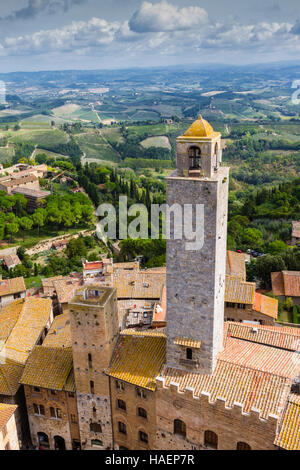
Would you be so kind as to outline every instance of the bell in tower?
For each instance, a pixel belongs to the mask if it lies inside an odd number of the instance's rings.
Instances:
[[[219,132],[215,132],[211,125],[200,115],[197,119],[183,135],[177,138],[177,172],[178,176],[182,176],[212,178],[213,174],[218,171],[222,159],[221,140],[221,135]]]

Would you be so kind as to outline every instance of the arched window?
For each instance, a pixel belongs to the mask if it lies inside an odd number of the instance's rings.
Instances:
[[[192,360],[193,358],[193,352],[191,348],[187,348],[186,351],[186,359]]]
[[[148,434],[142,431],[139,431],[139,439],[141,442],[148,443]]]
[[[147,419],[147,412],[144,408],[140,407],[138,407],[138,416],[143,418]]]
[[[182,421],[179,419],[175,419],[174,422],[174,434],[181,435],[179,436],[186,437],[186,424]]]
[[[92,447],[102,447],[103,445],[102,441],[97,439],[93,439],[95,440],[91,440],[91,443]]]
[[[95,393],[94,382],[95,381],[90,381],[90,393],[93,394]]]
[[[201,152],[200,148],[196,146],[191,146],[188,151],[189,159],[189,169],[197,169],[201,168]]]
[[[238,442],[237,445],[237,450],[251,450],[251,449],[250,445],[244,442]]]
[[[39,446],[40,446],[47,449],[50,448],[49,442],[49,438],[48,438],[47,434],[46,434],[42,432],[39,432],[37,433]]]
[[[56,416],[55,409],[52,407],[50,407],[50,414],[51,418],[56,418]]]
[[[54,444],[55,450],[64,451],[66,450],[65,441],[61,436],[54,436]]]
[[[217,434],[212,431],[208,430],[206,430],[204,436],[204,445],[213,449],[217,449],[218,447],[218,438]]]

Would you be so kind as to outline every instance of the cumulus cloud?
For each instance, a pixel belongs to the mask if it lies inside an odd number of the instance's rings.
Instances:
[[[133,30],[130,22],[109,21],[99,18],[93,18],[87,21],[75,21],[70,24],[60,28],[43,30],[29,34],[24,34],[3,38],[0,47],[0,56],[27,55],[58,53],[63,57],[65,53],[80,55],[103,56],[126,59],[130,57],[138,63],[142,57],[141,65],[146,63],[145,56],[172,56],[194,61],[201,57],[213,58],[217,61],[227,53],[227,60],[231,60],[232,56],[238,54],[242,57],[258,57],[260,53],[275,54],[279,51],[282,57],[295,54],[300,48],[300,37],[296,32],[299,25],[285,22],[263,22],[255,24],[244,24],[232,19],[226,23],[217,23],[207,22],[196,28],[194,24],[200,24],[200,19],[196,20],[194,14],[186,14],[181,17],[181,23],[175,21],[176,15],[188,9],[179,9],[172,6],[170,15],[161,14],[155,23],[156,14],[148,17],[147,26],[140,27],[144,34]],[[151,3],[145,2],[139,11],[146,11],[149,6],[154,7]],[[163,2],[154,6],[162,5],[170,13],[170,4]]]
[[[86,0],[29,0],[26,6],[17,10],[16,10],[9,15],[4,17],[0,17],[0,21],[7,21],[24,20],[33,18],[42,13],[54,14],[60,12],[67,12],[72,6],[81,4]]]
[[[120,26],[119,22],[107,22],[105,19],[93,18],[91,20],[74,22],[72,24],[59,29],[44,30],[31,34],[5,38],[2,44],[8,53],[17,55],[28,54],[38,54],[45,53],[49,51],[54,51],[69,52],[86,48],[105,46],[112,43],[115,37],[115,33],[119,30]]]
[[[186,30],[195,28],[208,22],[208,13],[203,9],[196,6],[192,6],[180,9],[164,0],[160,3],[155,4],[145,1],[138,10],[134,13],[129,22],[129,26],[131,30],[137,33],[158,32],[164,32],[180,30]]]

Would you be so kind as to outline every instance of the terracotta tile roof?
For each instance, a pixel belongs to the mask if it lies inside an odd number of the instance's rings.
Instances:
[[[174,343],[175,344],[186,347],[191,348],[200,349],[201,345],[201,341],[193,340],[188,338],[184,338],[179,337],[175,338]]]
[[[22,374],[27,359],[32,349],[40,338],[45,328],[49,323],[52,309],[51,299],[47,299],[31,298],[21,299],[3,308],[0,313],[0,394],[9,395],[14,395],[18,389],[19,385],[18,383]]]
[[[276,438],[275,443],[277,446],[287,450],[300,450],[300,395],[290,394],[284,411],[280,425],[280,430]]]
[[[83,267],[84,271],[89,270],[96,270],[103,269],[103,262],[99,261],[97,262],[87,262],[83,263]]]
[[[19,386],[19,382],[22,375],[24,369],[24,365],[8,359],[5,362],[1,361],[0,364],[0,395],[14,396],[18,390]]]
[[[275,295],[280,296],[300,297],[300,271],[283,271],[281,272],[277,272],[271,273],[272,285],[272,290]]]
[[[171,382],[178,383],[180,391],[184,391],[187,387],[194,389],[195,396],[200,396],[203,392],[209,395],[211,402],[215,402],[217,398],[221,398],[225,400],[225,405],[229,407],[233,406],[235,402],[241,404],[245,412],[249,412],[253,409],[259,410],[261,418],[268,418],[269,414],[278,415],[282,409],[283,397],[287,395],[290,389],[290,380],[285,377],[283,377],[229,362],[218,360],[212,376],[191,373],[170,368],[165,369],[162,376],[165,380],[165,386],[170,386]]]
[[[22,377],[20,381],[22,384],[44,388],[58,391],[63,390],[66,384],[70,387],[72,381],[68,380],[69,376],[72,371],[72,348],[35,346],[27,361]]]
[[[291,387],[294,377],[298,375],[300,370],[300,355],[294,350],[300,351],[300,330],[293,328],[269,327],[257,326],[258,334],[250,333],[252,326],[236,323],[225,323],[224,350],[219,353],[216,366],[212,376],[186,372],[178,369],[165,367],[161,375],[165,386],[169,386],[172,382],[178,384],[180,392],[184,392],[187,387],[194,389],[194,395],[199,396],[204,393],[209,395],[209,400],[213,403],[218,397],[224,400],[226,406],[233,406],[235,402],[241,404],[245,412],[258,411],[263,419],[272,414],[279,417],[282,411]],[[266,343],[259,345],[258,340]],[[238,335],[241,339],[233,337]]]
[[[66,303],[68,303],[73,297],[76,291],[82,284],[82,279],[83,278],[79,277],[70,278],[72,277],[67,277],[65,278],[53,281],[53,284],[56,291],[58,300],[61,304]]]
[[[276,319],[278,315],[278,300],[261,294],[257,292],[255,292],[255,298],[253,308],[256,311]]]
[[[117,289],[117,295],[118,299],[125,298],[148,299],[160,299],[163,285],[166,283],[166,275],[164,271],[149,271],[151,270],[143,271],[131,271],[122,270],[114,272],[114,285]]]
[[[235,303],[252,304],[254,303],[255,289],[255,283],[242,281],[240,278],[233,276],[226,275],[225,296],[225,301]]]
[[[35,189],[23,187],[19,187],[12,190],[13,195],[14,194],[22,194],[25,196],[27,196],[39,199],[45,198],[52,194],[50,193],[52,192],[42,190],[40,189]]]
[[[50,299],[45,299],[30,297],[25,299],[21,299],[6,307],[4,307],[0,313],[0,326],[2,322],[1,320],[3,315],[5,325],[7,325],[7,319],[10,314],[15,318],[14,315],[18,314],[18,318],[6,339],[1,351],[0,354],[5,355],[6,358],[25,364],[30,351],[39,339],[50,318],[52,309],[52,304]]]
[[[17,408],[17,406],[13,405],[6,404],[0,403],[0,431],[1,431],[3,427],[7,424],[9,420],[12,416]]]
[[[226,267],[226,274],[232,276],[240,277],[241,279],[246,280],[246,273],[245,258],[244,254],[231,251],[227,250]]]
[[[293,221],[292,224],[292,237],[299,238],[300,238],[300,221]]]
[[[283,271],[282,274],[283,274],[283,278],[285,295],[287,296],[291,296],[300,297],[300,271]]]
[[[18,256],[19,255],[13,254],[6,256],[3,260],[8,269],[9,269],[14,266],[21,264],[21,262]]]
[[[1,280],[0,283],[0,297],[13,294],[18,293],[25,291],[26,291],[26,289],[23,276],[18,278],[12,278],[14,279]]]
[[[224,350],[219,354],[218,358],[220,361],[229,362],[232,364],[238,364],[244,367],[254,369],[287,378],[293,379],[297,374],[300,369],[300,356],[297,352],[285,350],[235,338],[230,337],[226,339],[226,345]]]
[[[16,178],[11,176],[9,180],[7,181],[2,181],[1,184],[6,187],[13,187],[21,184],[34,182],[38,181],[38,179],[35,175],[31,174],[30,174],[23,177],[16,177]]]
[[[300,350],[300,328],[273,326],[261,326],[254,327],[251,325],[241,323],[227,322],[224,329],[225,345],[228,337],[232,337],[258,343],[292,351]]]
[[[153,391],[156,388],[155,379],[160,372],[166,357],[166,339],[164,334],[160,334],[155,330],[148,330],[136,333],[133,331],[127,330],[120,334],[113,354],[111,363],[108,372],[110,376]]]
[[[51,292],[51,294],[53,290],[55,290],[53,282],[57,280],[63,279],[63,276],[54,276],[56,277],[46,278],[42,279],[43,292],[46,294],[49,292]]]
[[[60,315],[56,316],[46,337],[43,343],[43,346],[50,347],[63,347],[65,348],[72,347],[71,331],[70,324],[69,314],[67,313]]]

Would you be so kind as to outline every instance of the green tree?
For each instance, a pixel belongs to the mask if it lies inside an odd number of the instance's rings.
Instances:
[[[28,217],[21,217],[23,218],[19,219],[19,223],[23,230],[23,241],[25,238],[25,233],[26,231],[30,231],[33,225],[33,220]]]
[[[10,242],[12,241],[12,237],[17,234],[19,230],[19,226],[18,223],[14,222],[10,222],[12,223],[7,224],[6,229],[7,234],[10,236]]]

